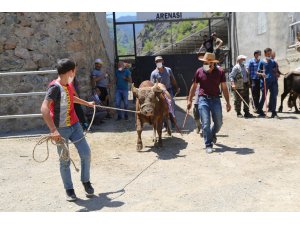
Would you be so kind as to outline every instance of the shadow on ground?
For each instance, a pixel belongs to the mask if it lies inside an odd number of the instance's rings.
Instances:
[[[159,148],[154,142],[152,146],[144,146],[149,149],[145,151],[139,151],[142,153],[151,152],[155,152],[157,155],[158,159],[163,160],[167,160],[174,159],[180,157],[185,157],[185,155],[178,155],[180,154],[182,150],[186,149],[188,144],[183,138],[179,138],[172,136],[174,137],[168,137],[163,139],[163,147]]]
[[[244,155],[251,154],[255,153],[253,149],[247,148],[235,148],[231,147],[221,144],[216,143],[215,145],[221,148],[215,148],[215,151],[213,152],[220,153],[229,151],[234,152],[236,153],[234,154]]]
[[[124,194],[124,190],[121,190],[114,192],[100,193],[97,197],[95,194],[92,198],[86,199],[80,199],[79,197],[75,203],[76,205],[84,207],[81,209],[77,211],[79,212],[83,212],[96,211],[100,210],[105,207],[114,208],[120,207],[125,204],[123,203],[125,202],[118,201],[114,201],[115,198],[111,198],[107,196],[120,193],[120,195]]]

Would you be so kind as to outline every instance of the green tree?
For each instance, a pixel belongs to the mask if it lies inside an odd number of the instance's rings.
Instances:
[[[149,52],[153,51],[154,45],[152,41],[149,40],[148,39],[145,43],[143,50],[145,52]]]

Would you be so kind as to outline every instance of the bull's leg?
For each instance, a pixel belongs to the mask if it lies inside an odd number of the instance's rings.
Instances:
[[[297,93],[293,98],[293,104],[295,108],[295,112],[298,113],[299,113],[299,111],[297,107],[296,100],[297,102]]]
[[[282,112],[283,108],[282,104],[283,106],[283,102],[285,98],[289,92],[284,92],[281,96],[281,104],[278,110],[278,112]]]
[[[158,140],[158,147],[162,147],[163,146],[162,141],[162,132],[163,122],[163,118],[159,119],[157,122],[157,126]]]
[[[143,147],[141,136],[142,131],[143,127],[143,125],[140,120],[137,119],[136,129],[137,131],[138,136],[137,143],[137,148],[136,146],[137,151],[140,151]]]
[[[155,122],[153,125],[153,142],[155,143],[157,141],[156,138],[156,134],[157,126]]]

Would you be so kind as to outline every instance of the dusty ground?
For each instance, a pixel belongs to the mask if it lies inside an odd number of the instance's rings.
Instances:
[[[95,189],[95,197],[89,199],[85,197],[78,172],[77,174],[72,166],[73,183],[79,200],[74,203],[65,202],[65,196],[58,168],[58,159],[55,148],[51,146],[49,160],[41,164],[32,161],[32,150],[37,140],[33,138],[21,139],[0,139],[0,211],[181,211],[300,211],[300,158],[299,123],[300,115],[288,112],[285,101],[284,109],[285,113],[280,114],[282,120],[257,118],[251,119],[237,118],[234,110],[228,113],[224,112],[224,124],[219,134],[215,153],[208,155],[203,148],[203,140],[194,131],[195,126],[190,116],[187,121],[183,136],[177,133],[170,137],[165,136],[163,142],[165,147],[160,151],[153,147],[152,138],[152,132],[149,126],[142,134],[145,147],[142,152],[136,152],[135,147],[137,135],[134,129],[135,121],[131,113],[130,121],[120,121],[108,120],[102,125],[94,128],[94,132],[87,137],[92,150],[92,157],[91,180]],[[183,111],[177,111],[179,125],[182,125],[184,115]],[[186,101],[179,97],[176,102],[179,107],[185,108]],[[45,147],[38,149],[38,157],[43,158],[46,152]],[[77,154],[72,146],[71,152],[76,164],[79,165]]]

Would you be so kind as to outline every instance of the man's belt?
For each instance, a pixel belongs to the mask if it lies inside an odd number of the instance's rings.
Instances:
[[[205,97],[203,98],[211,99],[220,98],[220,96],[216,96],[206,95],[200,95],[200,97]]]

